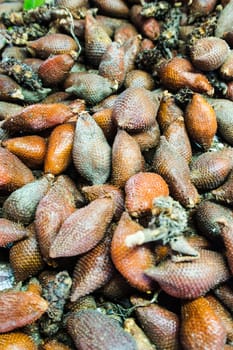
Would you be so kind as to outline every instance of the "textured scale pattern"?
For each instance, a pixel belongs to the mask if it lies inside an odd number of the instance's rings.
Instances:
[[[128,88],[121,93],[114,104],[112,117],[118,126],[119,127],[127,131],[135,132],[144,130],[154,124],[158,107],[152,98],[151,92],[143,88]]]
[[[159,146],[157,147],[153,161],[153,168],[155,172],[162,176],[168,185],[169,186],[170,194],[185,207],[192,207],[198,202],[199,198],[197,190],[191,182],[190,175],[190,171],[187,163],[183,157],[179,155],[173,147],[169,143],[166,139],[165,136],[161,136]]]
[[[20,85],[18,84],[11,78],[6,75],[0,74],[0,98],[2,101],[13,102],[24,99]]]
[[[117,321],[95,310],[84,310],[77,313],[72,313],[69,317],[67,323],[67,328],[68,332],[72,337],[77,348],[81,350],[137,350],[136,344],[131,336],[126,332],[121,327]]]
[[[121,0],[94,0],[94,3],[96,6],[100,11],[102,13],[108,16],[116,18],[127,18],[129,13],[129,9],[125,1]]]
[[[179,350],[179,320],[178,316],[174,313],[162,307],[155,303],[154,304],[146,305],[147,301],[137,297],[131,297],[130,300],[133,305],[139,304],[135,311],[136,318],[146,334],[158,350]],[[143,301],[146,306],[140,306],[140,304],[143,305]]]
[[[62,343],[56,340],[50,340],[43,345],[43,350],[71,350],[71,348],[69,346]]]
[[[112,148],[112,175],[111,182],[116,186],[122,188],[124,187],[126,182],[130,177],[139,172],[143,171],[143,160],[139,145],[126,131],[119,129],[115,137],[114,142]]]
[[[225,283],[221,285],[214,289],[214,293],[221,301],[231,312],[232,314],[233,310],[233,295],[232,290],[233,292],[232,286],[229,285]]]
[[[114,206],[111,198],[99,198],[82,208],[78,209],[65,220],[53,242],[50,249],[50,257],[54,258],[59,257],[73,256],[85,253],[95,247],[103,237],[108,226],[112,219],[114,211]]]
[[[136,69],[127,73],[124,83],[125,88],[131,88],[129,87],[136,88],[144,88],[148,90],[153,90],[154,86],[154,81],[151,75],[147,72],[142,70]]]
[[[148,151],[148,150],[157,146],[159,142],[160,138],[160,130],[157,121],[154,121],[156,122],[147,129],[143,131],[135,133],[130,134],[139,145],[142,152],[144,151]]]
[[[1,350],[9,350],[15,348],[13,349],[20,350],[37,350],[37,346],[30,336],[24,333],[20,332],[13,332],[11,333],[5,334],[1,334],[0,337],[0,344]]]
[[[165,94],[164,94],[160,104],[159,109],[157,114],[157,118],[156,118],[162,131],[164,132],[169,126],[174,121],[183,117],[183,111],[176,105],[174,97],[169,93]]]
[[[222,185],[211,192],[216,200],[222,202],[225,204],[233,205],[233,171],[231,171],[225,182]]]
[[[150,213],[153,207],[153,202],[154,198],[161,196],[169,196],[169,191],[168,186],[161,176],[157,174],[153,173],[145,172],[140,172],[130,177],[125,186],[125,192],[126,196],[125,201],[125,206],[130,215],[136,217],[143,215],[143,214]]]
[[[218,219],[218,223],[220,224],[221,230],[221,236],[223,240],[225,247],[226,251],[226,255],[228,263],[229,268],[233,276],[233,217],[232,220],[227,220],[227,219],[223,217]]]
[[[111,247],[111,254],[112,260],[116,268],[130,284],[132,286],[144,292],[148,292],[154,289],[152,280],[145,275],[144,271],[154,265],[154,256],[152,251],[147,245],[137,246],[132,248],[126,247],[125,240],[129,235],[133,234],[137,231],[142,229],[142,226],[132,220],[127,212],[124,212],[122,215],[117,227],[113,235]]]
[[[93,118],[101,128],[108,142],[112,143],[117,131],[117,128],[112,118],[112,108],[105,108],[101,110],[96,112],[92,115]]]
[[[100,184],[105,183],[108,178],[110,174],[111,164],[111,149],[107,142],[102,130],[91,116],[87,113],[80,115],[76,124],[72,154],[74,164],[76,169],[82,176],[93,184]]]
[[[89,294],[97,289],[101,287],[109,281],[113,274],[114,268],[110,256],[110,247],[111,237],[107,236],[94,248],[79,259],[74,269],[73,276],[73,282],[71,294],[71,301],[75,301],[81,297],[85,296]]]
[[[226,331],[221,321],[216,314],[209,304],[207,299],[200,297],[195,300],[187,302],[182,306],[181,313],[181,342],[185,350],[196,350],[197,348],[201,350],[216,350],[223,349],[226,339]]]
[[[141,37],[138,35],[134,35],[134,36],[125,41],[123,45],[125,52],[125,57],[124,55],[125,63],[125,67],[126,73],[136,68],[135,65],[135,60],[140,50],[141,41]]]
[[[17,223],[4,218],[0,218],[0,247],[4,247],[8,244],[26,237],[28,236],[28,230],[21,225]]]
[[[189,299],[193,299],[205,294],[212,288],[229,278],[229,271],[221,254],[213,251],[201,250],[200,252],[200,256],[197,260],[182,262],[174,262],[170,260],[166,260],[157,266],[146,271],[147,275],[159,283],[160,286],[166,293],[178,298]]]
[[[10,291],[5,291],[0,294],[0,333],[7,332],[26,325],[30,324],[40,318],[47,309],[48,305],[47,301],[38,295],[38,294],[27,291],[18,291],[8,290]]]

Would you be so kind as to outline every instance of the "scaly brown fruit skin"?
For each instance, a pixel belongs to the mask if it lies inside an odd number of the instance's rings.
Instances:
[[[209,304],[208,300],[203,297],[201,297],[189,302],[184,303],[182,307],[181,316],[181,342],[185,350],[192,350],[196,349],[205,350],[215,350],[222,349],[226,341],[226,331],[221,321]]]
[[[143,158],[138,144],[126,131],[119,129],[115,137],[112,149],[112,177],[111,182],[116,186],[122,188],[124,187],[127,180],[133,175],[143,170]]]
[[[30,337],[24,333],[20,332],[11,332],[13,333],[1,334],[0,337],[0,342],[1,350],[8,350],[11,348],[13,348],[21,350],[37,350],[37,346],[34,342],[31,337]]]
[[[136,317],[146,334],[156,347],[156,349],[161,350],[179,350],[179,320],[178,316],[174,313],[162,307],[155,303],[148,305],[148,301],[144,299],[137,297],[131,297],[130,300],[133,305],[136,306],[138,305],[135,310]]]
[[[33,169],[37,169],[43,164],[47,146],[46,147],[46,142],[44,138],[40,136],[36,135],[27,135],[29,136],[24,136],[12,138],[7,139],[2,142],[2,146],[6,148],[11,152],[21,159],[29,168]]]
[[[87,59],[93,66],[97,68],[98,67],[100,62],[103,55],[106,51],[108,47],[111,43],[111,39],[105,31],[101,24],[97,22],[97,20],[89,13],[87,13],[85,19],[85,54]]]
[[[219,317],[223,324],[227,332],[227,340],[232,343],[233,339],[233,321],[232,317],[230,313],[216,297],[210,294],[205,297],[208,301],[210,306],[214,311],[218,317]]]
[[[108,142],[111,144],[113,141],[117,131],[117,128],[112,118],[112,108],[105,108],[101,110],[96,112],[92,115],[93,118],[101,128]]]
[[[158,39],[158,38],[160,34],[160,25],[158,21],[153,17],[145,17],[141,15],[142,6],[136,4],[131,7],[130,12],[130,18],[132,22],[133,22],[141,34],[147,38],[154,40]]]
[[[136,217],[143,215],[147,213],[151,213],[153,206],[153,201],[156,197],[163,196],[168,196],[169,192],[168,185],[160,175],[154,173],[146,172],[140,172],[130,177],[126,183],[125,188],[125,192],[126,196],[125,201],[125,206],[127,210],[131,216]]]
[[[37,73],[40,66],[44,61],[44,60],[37,58],[26,58],[22,61],[26,64],[31,67],[33,71]]]
[[[143,331],[136,323],[134,319],[135,318],[126,318],[124,322],[124,330],[131,334],[135,341],[136,341],[137,347],[138,350],[156,350],[155,346],[151,343],[149,339]]]
[[[233,292],[232,286],[229,285],[225,283],[221,285],[214,289],[214,293],[227,308],[233,313],[233,295],[232,290]]]
[[[59,91],[52,93],[46,97],[41,102],[45,104],[58,103],[62,103],[70,98],[70,94],[64,91]]]
[[[197,73],[195,72],[194,68],[190,62],[186,59],[178,57],[176,57],[166,62],[158,69],[158,73],[162,84],[167,88],[172,91],[176,91],[182,88],[188,87],[196,92],[202,93],[206,93],[211,96],[215,90],[213,88],[207,79],[203,74]]]
[[[205,71],[210,71],[218,69],[222,65],[230,51],[229,47],[225,40],[215,37],[207,37],[196,40],[190,51],[190,55],[192,62],[196,68]]]
[[[65,220],[61,227],[50,248],[50,257],[54,258],[59,257],[75,256],[76,255],[82,254],[94,248],[103,237],[107,228],[111,221],[113,216],[114,210],[113,200],[110,198],[99,198],[82,208],[78,209]]]
[[[77,10],[77,8],[82,7],[87,7],[88,3],[88,0],[56,0],[56,5],[60,7],[65,7],[71,10]]]
[[[223,240],[226,250],[226,255],[228,263],[228,265],[233,276],[233,218],[232,220],[228,220],[224,217],[219,217],[221,218],[216,219],[220,226],[220,234]]]
[[[5,121],[3,127],[11,132],[19,132],[17,131],[26,132],[36,132],[44,130],[65,122],[73,116],[74,114],[69,106],[61,103],[47,104],[39,104],[33,104],[24,108],[20,113]]]
[[[4,247],[9,243],[13,243],[11,242],[17,241],[28,236],[29,233],[28,230],[21,225],[17,223],[4,218],[0,218],[0,247]]]
[[[224,203],[225,204],[233,205],[233,171],[231,171],[225,182],[222,185],[211,192],[216,200]]]
[[[62,173],[62,172],[66,170],[71,161],[72,155],[72,151],[74,135],[75,127],[70,123],[65,123],[55,127],[52,132],[49,138],[47,150],[45,157],[44,165],[44,169],[45,173],[50,173],[54,175],[58,175]]]
[[[135,62],[135,60],[140,50],[141,38],[141,36],[139,35],[135,35],[124,42],[123,46],[125,51],[125,57],[124,55],[125,61],[125,67],[126,73],[134,69],[136,69]]]
[[[151,75],[147,72],[142,70],[136,69],[127,73],[124,83],[125,88],[131,88],[129,87],[138,88],[144,88],[148,90],[153,90],[154,88],[154,81]]]
[[[15,103],[9,103],[4,101],[0,101],[0,120],[8,119],[9,118],[16,114],[18,114],[24,107],[19,105]]]
[[[58,55],[51,57],[47,58],[40,66],[38,70],[38,74],[39,76],[42,80],[44,86],[53,86],[58,84],[64,81],[75,62],[71,56],[67,54],[60,54],[62,55]]]
[[[189,7],[191,15],[195,18],[207,15],[212,12],[215,7],[217,1],[215,0],[194,0],[190,6]]]
[[[186,108],[184,118],[186,127],[188,132],[191,139],[202,147],[206,150],[208,150],[212,144],[213,138],[217,130],[217,120],[216,115],[214,110],[204,97],[199,94],[194,94],[191,101]]]
[[[163,132],[168,128],[171,123],[180,118],[183,117],[183,111],[175,104],[175,100],[173,96],[169,93],[165,93],[163,97],[160,104],[157,116],[157,120],[161,129]]]
[[[49,34],[38,39],[33,41],[28,41],[27,43],[27,47],[40,58],[47,58],[51,55],[67,54],[71,54],[71,55],[78,50],[78,46],[74,39],[72,37],[65,34],[57,33],[53,33],[55,34]]]
[[[98,245],[79,259],[74,269],[73,276],[73,281],[71,295],[71,302],[75,301],[81,297],[87,295],[101,287],[107,283],[111,278],[113,274],[114,268],[110,256],[110,249],[111,237],[107,235]]]
[[[13,245],[10,250],[10,257],[9,257],[12,268],[13,269],[15,278],[17,282],[23,281],[30,277],[35,276],[39,271],[43,269],[44,263],[40,250],[36,237],[35,233],[35,229],[33,226],[30,231],[30,235],[25,239],[18,242]]]
[[[6,149],[0,146],[0,193],[8,193],[13,191],[34,180],[33,174],[29,168],[16,156]]]
[[[130,248],[126,246],[125,241],[126,237],[134,233],[142,228],[142,226],[132,220],[127,212],[124,212],[113,235],[111,247],[111,256],[114,264],[116,268],[132,286],[144,292],[151,292],[154,288],[153,281],[144,274],[144,270],[153,266],[154,264],[154,256],[151,249],[146,245]]]
[[[24,98],[22,94],[21,87],[11,78],[6,75],[0,74],[0,98],[2,101],[13,102],[20,100],[23,100]]]
[[[153,161],[153,168],[155,172],[162,176],[168,185],[171,195],[185,207],[192,207],[196,205],[199,200],[198,192],[194,186],[191,182],[190,175],[190,171],[187,163],[183,157],[179,155],[173,147],[169,143],[166,139],[165,136],[161,136],[159,146],[157,147]]]
[[[135,26],[128,22],[124,23],[123,23],[115,30],[114,35],[114,41],[115,41],[119,42],[123,44],[125,42],[129,39],[137,35],[138,35],[138,31],[136,30]]]
[[[233,50],[232,52],[231,50],[226,59],[222,65],[220,69],[220,74],[223,79],[228,81],[233,79]]]
[[[126,3],[122,0],[94,0],[94,3],[96,6],[100,11],[100,13],[102,13],[108,16],[115,18],[127,18],[129,13],[129,9]]]
[[[7,332],[26,325],[30,324],[40,318],[47,309],[48,305],[47,301],[38,295],[38,294],[27,291],[15,291],[11,290],[0,293],[0,333]]]
[[[138,143],[141,150],[141,152],[150,150],[158,145],[160,138],[160,130],[157,121],[155,121],[155,123],[147,129],[143,131],[135,133],[132,133],[131,135],[136,142]]]
[[[50,340],[43,345],[42,349],[45,350],[70,350],[72,349],[68,346],[54,339],[55,340]]]
[[[105,284],[100,290],[101,293],[107,298],[111,300],[114,300],[126,297],[127,296],[129,297],[135,291],[121,274],[116,270],[115,271],[113,275],[113,276],[108,283]]]
[[[157,112],[159,105],[154,102],[151,93],[147,90],[143,88],[128,88],[121,93],[114,104],[112,117],[118,127],[123,129],[129,132],[135,132],[142,131],[153,125],[155,122]]]
[[[136,344],[132,337],[120,327],[119,323],[106,315],[102,314],[95,310],[84,310],[77,313],[73,313],[68,317],[67,324],[67,328],[68,332],[72,337],[77,348],[81,350],[94,350],[98,349],[105,350],[115,350],[119,349],[124,350],[137,350]]]
[[[166,260],[155,267],[145,271],[146,275],[147,275],[159,283],[160,287],[167,293],[175,297],[185,299],[191,299],[196,298],[206,293],[220,283],[228,279],[230,276],[228,269],[222,256],[218,252],[204,250],[200,250],[200,257],[196,260],[184,262],[174,262],[170,260]]]

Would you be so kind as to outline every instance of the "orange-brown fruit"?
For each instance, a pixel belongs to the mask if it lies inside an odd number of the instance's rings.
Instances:
[[[82,254],[92,249],[98,244],[105,234],[106,230],[112,219],[114,212],[113,200],[110,198],[99,198],[82,208],[78,209],[65,220],[61,227],[50,248],[50,258],[73,256]]]
[[[145,17],[141,15],[142,7],[142,5],[138,5],[136,4],[131,7],[130,12],[130,18],[137,28],[142,35],[152,40],[157,40],[160,34],[160,25],[158,21],[153,17]]]
[[[135,27],[135,26],[128,22],[122,24],[115,30],[114,35],[114,41],[116,41],[122,43],[126,42],[129,39],[137,35],[138,33]]]
[[[74,136],[74,132],[75,126],[69,123],[65,123],[55,127],[52,132],[49,138],[48,142],[48,146],[45,158],[44,169],[45,173],[50,173],[54,175],[58,175],[65,171],[70,163],[72,157],[71,156]]]
[[[174,313],[155,303],[149,305],[147,300],[134,296],[130,298],[131,303],[136,307],[135,311],[136,317],[146,334],[156,347],[156,349],[161,350],[179,350],[179,325],[180,325],[178,316]]]
[[[180,336],[182,345],[184,348],[184,350],[196,350],[197,348],[201,350],[217,350],[222,349],[226,341],[226,331],[221,321],[209,304],[208,300],[203,297],[198,298],[198,299],[184,303],[181,310],[181,325]]]
[[[99,185],[87,186],[83,186],[82,188],[82,192],[84,195],[85,199],[87,199],[87,201],[92,201],[98,198],[105,197],[111,197],[113,200],[115,209],[114,210],[114,216],[115,220],[119,220],[120,217],[124,209],[124,194],[122,190],[115,186],[110,184],[101,184]]]
[[[19,240],[28,236],[29,232],[29,231],[20,224],[17,223],[4,218],[0,218],[0,247],[4,247],[9,243],[11,243]]]
[[[61,55],[56,55],[48,58],[42,63],[41,64],[38,70],[38,74],[39,76],[42,80],[44,86],[53,86],[58,84],[65,80],[70,70],[74,64],[75,63],[72,57],[68,54],[59,54]]]
[[[93,118],[101,128],[108,142],[112,142],[114,138],[117,131],[117,129],[115,123],[113,122],[112,115],[112,108],[105,108],[97,112],[95,112],[92,116]]]
[[[30,232],[29,237],[16,243],[11,247],[10,252],[9,259],[14,273],[15,279],[18,282],[23,281],[30,277],[35,276],[39,271],[43,269],[44,263],[36,237],[35,233],[35,229],[32,225]]]
[[[0,192],[4,192],[8,193],[13,191],[34,180],[33,174],[29,168],[16,156],[6,149],[0,146]]]
[[[142,229],[142,226],[132,220],[127,212],[124,212],[113,235],[111,247],[111,254],[112,260],[116,268],[130,284],[132,286],[144,292],[151,292],[155,287],[151,279],[145,275],[144,271],[154,265],[154,256],[152,251],[148,245],[137,246],[132,248],[127,247],[125,243],[126,237]]]
[[[122,0],[94,0],[94,3],[96,6],[100,11],[100,13],[102,13],[108,16],[115,18],[127,18],[129,13],[129,9],[126,2]]]
[[[201,38],[195,41],[194,45],[190,49],[190,55],[193,65],[198,69],[205,71],[210,71],[218,69],[222,65],[230,51],[229,47],[225,40],[215,37],[211,37],[207,37]]]
[[[140,216],[144,214],[150,213],[153,207],[153,202],[154,198],[161,196],[169,196],[169,191],[168,186],[161,176],[157,174],[148,172],[140,172],[130,177],[126,183],[125,188],[125,192],[126,196],[125,201],[125,206],[127,210],[131,216],[136,217]]]
[[[16,102],[14,101],[20,100],[24,100],[24,97],[22,93],[21,87],[11,78],[6,75],[0,74],[0,99],[3,101]]]
[[[26,325],[30,324],[40,318],[47,309],[48,305],[47,301],[38,295],[38,294],[27,291],[19,291],[9,290],[0,293],[0,333],[7,332]]]
[[[40,136],[36,135],[27,135],[29,136],[24,136],[12,138],[7,139],[2,142],[2,146],[6,148],[21,159],[29,168],[36,169],[40,167],[43,164],[47,146],[44,138]]]
[[[41,58],[48,58],[50,55],[69,54],[73,57],[77,56],[78,45],[77,44],[75,40],[70,36],[65,34],[57,33],[52,33],[54,34],[49,34],[38,39],[33,41],[29,41],[27,42],[27,46],[30,52],[31,52],[35,55]]]
[[[87,59],[91,64],[92,66],[97,67],[98,67],[100,62],[103,55],[106,51],[108,47],[111,43],[111,39],[106,32],[101,24],[89,13],[87,13],[85,19],[85,55]]]
[[[208,294],[205,298],[208,300],[209,304],[214,311],[221,320],[227,332],[227,338],[228,342],[232,343],[233,341],[233,321],[232,317],[230,313],[216,297],[210,294]]]
[[[114,104],[112,116],[118,127],[123,129],[129,132],[129,131],[133,132],[142,131],[153,125],[155,122],[157,111],[159,106],[153,99],[151,92],[143,88],[128,88],[121,93]]]
[[[215,134],[217,130],[217,120],[215,112],[211,105],[207,101],[206,99],[199,94],[194,94],[190,103],[187,105],[184,118],[186,127],[190,137],[192,140],[206,150],[210,148]]]
[[[225,182],[219,187],[215,189],[211,192],[213,195],[217,200],[226,204],[232,205],[233,203],[233,171],[231,171]]]
[[[133,87],[136,88],[141,87],[139,88],[144,88],[148,90],[153,90],[154,88],[154,81],[152,77],[149,73],[142,70],[136,69],[127,73],[124,83],[125,88]]]
[[[175,149],[187,162],[188,164],[191,160],[192,156],[192,150],[191,146],[187,132],[184,121],[183,117],[178,118],[172,122],[170,124],[165,130],[163,134],[166,138],[170,145],[172,145]]]
[[[179,57],[175,57],[164,63],[159,67],[158,72],[161,82],[164,86],[170,90],[175,91],[179,90],[179,89],[187,87],[191,89],[196,92],[205,93],[209,95],[213,94],[214,90],[205,75],[195,72],[194,68],[190,62],[187,59]]]
[[[1,350],[8,350],[12,349],[19,350],[36,350],[38,349],[36,344],[31,337],[24,333],[20,332],[14,332],[10,333],[2,334],[0,336],[0,344]]]
[[[111,182],[116,186],[122,188],[124,187],[127,180],[133,175],[143,170],[143,160],[139,145],[126,131],[119,129],[115,137],[112,149],[112,178]]]
[[[141,52],[145,50],[150,50],[154,48],[155,48],[155,44],[154,43],[151,39],[145,38],[143,38],[141,42],[140,51]]]
[[[166,139],[165,136],[161,136],[159,145],[156,150],[153,161],[153,167],[154,171],[163,177],[163,178],[169,186],[170,194],[185,207],[192,207],[196,205],[199,200],[198,192],[192,183],[191,184],[190,171],[187,163],[185,160],[174,148]]]
[[[223,284],[214,289],[214,293],[220,300],[231,312],[232,314],[233,310],[233,291],[232,286],[226,283]]]
[[[73,280],[71,294],[71,301],[75,301],[81,297],[89,294],[101,287],[108,282],[111,278],[113,274],[114,268],[111,259],[110,254],[110,250],[111,236],[107,235],[104,239],[97,244],[97,246],[80,258],[76,264],[74,269],[73,276]]]
[[[169,93],[164,94],[162,100],[160,104],[157,116],[157,120],[162,131],[165,131],[170,124],[177,119],[179,119],[184,116],[183,115],[183,111],[176,105],[174,97]]]
[[[145,271],[146,275],[155,280],[166,293],[177,298],[188,299],[193,299],[203,295],[220,283],[229,279],[230,274],[223,257],[221,254],[214,251],[200,250],[200,256],[195,260],[183,262],[175,262],[170,259],[160,263],[160,264]]]
[[[71,350],[71,348],[69,346],[62,343],[56,340],[50,340],[44,344],[43,345],[42,349],[45,350]]]
[[[61,103],[47,104],[33,104],[24,108],[20,113],[5,121],[3,127],[11,132],[36,132],[44,130],[65,122],[74,115],[70,107],[65,105]]]
[[[152,148],[156,147],[159,142],[160,138],[160,130],[157,121],[155,121],[155,123],[147,129],[143,131],[135,133],[132,133],[131,135],[136,142],[138,143],[140,148],[142,152],[150,150]]]

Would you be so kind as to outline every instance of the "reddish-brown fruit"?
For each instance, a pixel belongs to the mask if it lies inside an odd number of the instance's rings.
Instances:
[[[131,334],[136,342],[138,350],[155,350],[155,346],[153,345],[152,344],[149,339],[143,331],[136,323],[134,318],[130,317],[131,318],[126,318],[124,321],[124,330]]]
[[[34,342],[31,337],[21,332],[11,332],[13,333],[1,334],[0,337],[0,344],[1,350],[8,350],[12,349],[19,350],[37,350],[37,346]]]
[[[210,71],[218,69],[222,65],[230,51],[229,47],[225,40],[215,37],[206,37],[196,40],[195,43],[190,50],[190,55],[192,62],[194,66],[201,70],[206,71]]]
[[[145,50],[150,50],[156,47],[155,46],[155,45],[153,41],[147,38],[143,38],[145,39],[142,39],[140,48],[140,52],[144,51]]]
[[[131,287],[129,283],[128,284],[126,280],[116,269],[115,272],[113,276],[108,283],[105,284],[100,290],[101,294],[105,296],[107,298],[111,300],[116,300],[121,298],[125,298],[127,296],[131,296],[134,291],[133,287]]]
[[[124,55],[125,61],[125,69],[126,73],[134,69],[136,69],[135,62],[137,56],[140,51],[141,37],[140,35],[135,35],[124,42],[123,46],[125,51],[125,57]]]
[[[148,151],[148,150],[157,146],[159,142],[160,138],[160,130],[157,121],[155,121],[155,123],[147,129],[143,131],[135,133],[132,133],[131,135],[136,142],[138,143],[140,148],[142,152],[144,151]]]
[[[200,256],[197,260],[182,262],[174,262],[170,260],[165,261],[145,272],[150,277],[159,283],[160,286],[166,293],[178,298],[189,299],[193,299],[205,294],[212,288],[229,278],[229,272],[221,254],[213,251],[201,250],[200,252]]]
[[[112,142],[114,138],[117,131],[117,129],[115,123],[113,122],[112,115],[112,108],[105,108],[97,112],[95,112],[92,116],[93,118],[101,128],[106,138],[109,142]]]
[[[48,58],[50,55],[69,54],[73,57],[77,56],[78,45],[72,37],[65,34],[57,33],[52,33],[54,34],[49,34],[38,39],[33,41],[29,41],[27,42],[27,46],[30,51],[34,53],[41,58]]]
[[[202,190],[208,190],[216,188],[223,183],[229,174],[232,168],[232,159],[229,157],[224,155],[224,150],[213,152],[207,152],[203,153],[191,163],[191,180],[194,185],[198,188]]]
[[[0,74],[0,99],[3,101],[7,101],[12,102],[10,101],[24,100],[24,97],[22,93],[20,85],[19,85],[12,79],[6,75]]]
[[[178,316],[174,313],[162,307],[157,304],[148,304],[147,300],[137,297],[131,297],[130,300],[133,305],[137,306],[135,310],[136,317],[146,334],[156,347],[156,349],[161,350],[179,350],[179,320]]]
[[[110,198],[99,198],[82,208],[78,209],[65,220],[53,242],[50,249],[50,257],[54,258],[59,257],[64,257],[78,255],[82,254],[94,248],[103,237],[107,228],[111,221],[113,216],[114,210],[113,200]]]
[[[88,5],[88,1],[86,0],[56,0],[55,4],[60,7],[64,7],[69,9],[70,10],[77,10],[77,8],[82,7],[87,7]]]
[[[194,94],[191,101],[186,108],[185,113],[184,120],[185,118],[185,124],[190,137],[194,142],[198,144],[206,150],[210,148],[211,144],[212,144],[213,138],[217,130],[217,120],[216,115],[214,110],[204,97],[199,94]]]
[[[140,216],[144,214],[150,213],[153,207],[153,202],[154,198],[161,196],[169,196],[169,191],[168,186],[161,176],[157,174],[153,173],[145,172],[140,172],[130,177],[125,186],[125,192],[126,196],[125,201],[125,206],[130,215],[136,217]]]
[[[18,132],[16,131],[25,132],[36,132],[44,130],[65,122],[74,115],[70,107],[65,105],[61,103],[47,104],[41,104],[33,104],[24,108],[20,113],[5,121],[3,128],[8,130],[12,132]]]
[[[58,91],[49,95],[41,101],[45,104],[58,103],[63,103],[65,101],[69,100],[69,99],[71,95],[68,93],[64,91]]]
[[[29,233],[28,230],[21,225],[17,223],[4,218],[0,218],[0,247],[4,247],[9,243],[11,243],[19,240],[28,236]]]
[[[81,297],[87,295],[106,284],[111,278],[113,274],[114,268],[111,260],[110,253],[110,249],[111,237],[107,236],[94,248],[79,259],[74,269],[73,276],[73,281],[71,293],[71,301],[75,301]]]
[[[233,50],[232,52],[231,50],[226,59],[222,65],[220,69],[220,74],[223,79],[228,80],[232,80],[233,78]]]
[[[154,124],[157,112],[159,106],[153,100],[151,93],[147,90],[143,88],[129,88],[122,92],[119,96],[114,104],[112,118],[116,123],[118,127],[123,129],[127,131],[133,131],[131,132],[141,131],[146,129]]]
[[[217,0],[193,0],[191,4],[189,4],[189,6],[190,12],[192,16],[190,16],[195,18],[207,15],[212,12],[216,5]]]
[[[226,339],[226,331],[221,321],[209,304],[208,300],[203,297],[198,298],[198,299],[184,303],[182,307],[181,314],[181,342],[185,350],[196,350],[197,348],[201,350],[217,350],[222,349],[225,343]]]
[[[206,296],[206,298],[208,301],[210,306],[214,311],[218,317],[219,317],[223,324],[227,332],[227,339],[230,343],[231,342],[233,341],[233,321],[232,317],[230,313],[217,298],[210,294]]]
[[[201,93],[207,93],[208,95],[212,95],[214,91],[213,87],[211,85],[206,77],[202,74],[196,73],[191,63],[186,59],[180,57],[176,57],[166,62],[158,69],[158,73],[160,78],[163,85],[170,90],[174,91],[178,90],[182,88],[186,88],[188,87],[194,91]]]
[[[114,205],[115,209],[114,210],[114,214],[115,220],[119,220],[120,217],[124,209],[124,194],[122,190],[115,186],[110,184],[102,184],[98,185],[88,186],[83,186],[82,188],[82,192],[87,200],[88,201],[92,201],[98,198],[105,197],[111,197],[113,200]]]
[[[44,60],[37,58],[25,58],[23,62],[29,66],[30,66],[33,71],[37,73],[40,66],[44,61]]]
[[[118,95],[114,94],[115,95],[111,95],[105,98],[101,101],[95,105],[91,107],[91,110],[93,113],[98,112],[106,108],[108,109],[112,109],[116,100],[118,97]]]
[[[157,120],[162,131],[165,131],[172,122],[183,117],[183,112],[175,103],[174,97],[170,94],[168,93],[163,96],[163,97],[162,101],[161,101],[157,116]]]
[[[14,244],[10,251],[10,263],[14,272],[14,275],[17,282],[23,281],[30,277],[34,276],[44,267],[44,263],[42,258],[37,240],[35,234],[35,229],[32,227],[29,237]]]
[[[64,175],[60,175],[52,187],[42,199],[39,203],[36,211],[35,218],[35,224],[37,237],[44,260],[48,260],[49,256],[49,251],[51,244],[65,219],[69,217],[75,210],[75,197],[77,197],[76,191],[78,192],[74,184],[68,177]]]
[[[214,293],[228,309],[232,312],[233,312],[233,291],[232,286],[229,285],[225,283],[219,286],[215,289],[214,288]]]
[[[156,151],[153,161],[153,168],[155,172],[162,176],[168,185],[171,195],[185,207],[193,207],[199,200],[198,192],[194,186],[191,182],[190,175],[190,171],[187,163],[184,158],[177,153],[173,146],[171,146],[164,136],[161,136],[159,145]]]
[[[42,80],[44,86],[51,86],[56,85],[64,81],[73,65],[74,65],[74,61],[72,57],[70,55],[66,54],[60,54],[62,55],[57,55],[47,58],[40,66],[38,70],[38,74],[39,76]]]
[[[145,17],[141,15],[142,7],[141,5],[136,5],[131,6],[130,13],[130,18],[142,35],[152,40],[156,40],[159,37],[160,33],[160,25],[158,21],[153,17]]]
[[[130,284],[132,286],[144,292],[151,292],[154,288],[153,282],[150,278],[145,275],[144,271],[154,265],[154,256],[151,249],[146,245],[138,246],[131,248],[127,247],[125,243],[126,237],[142,229],[142,226],[132,220],[127,212],[124,212],[113,235],[111,249],[111,256],[114,264],[117,269],[126,279]]]
[[[153,90],[154,88],[154,81],[152,77],[149,73],[142,70],[136,69],[127,73],[124,83],[125,88],[131,88],[129,87],[138,88],[144,88],[148,90]]]
[[[100,13],[102,13],[108,16],[115,18],[127,18],[129,13],[129,9],[126,3],[122,0],[94,0],[94,3],[96,6],[100,11]]]
[[[40,318],[47,309],[48,305],[47,301],[38,295],[38,294],[27,291],[15,291],[11,290],[0,293],[0,333],[7,332],[20,327],[30,324]]]
[[[122,85],[125,78],[124,56],[124,48],[117,42],[112,42],[108,47],[106,51],[103,55],[100,62],[99,67],[99,74],[104,77],[112,81],[117,83],[119,87]]]
[[[112,149],[112,183],[118,187],[123,188],[127,180],[133,175],[143,170],[143,160],[139,145],[126,131],[119,129],[115,137]]]
[[[54,339],[55,340],[50,340],[44,344],[43,345],[42,349],[45,350],[71,350],[71,348],[69,346],[62,343]]]
[[[89,13],[87,13],[85,19],[85,54],[87,59],[94,67],[98,67],[102,57],[104,53],[112,42],[110,38],[106,32],[101,24]]]
[[[67,328],[68,332],[72,337],[77,349],[84,350],[94,350],[98,349],[105,350],[113,350],[117,349],[126,350],[137,350],[136,344],[132,337],[126,332],[123,329],[116,320],[96,310],[84,310],[77,313],[73,313],[68,317],[67,324]]]
[[[17,156],[30,168],[34,169],[39,167],[43,164],[46,151],[46,142],[44,138],[37,135],[29,135],[25,136],[10,138],[2,142],[2,146],[6,148],[11,152]]]
[[[232,205],[233,203],[233,171],[231,171],[225,182],[219,187],[212,191],[213,196],[219,201],[224,203]]]
[[[6,149],[0,146],[0,192],[11,192],[34,180],[34,177],[30,169],[23,163],[19,159],[19,158]]]
[[[187,162],[188,164],[191,160],[192,156],[192,150],[191,146],[187,132],[184,121],[183,117],[178,118],[172,122],[170,124],[166,129],[163,134],[166,138],[170,145],[172,145],[175,149]]]
[[[4,101],[0,101],[0,120],[8,119],[9,118],[23,110],[24,107],[14,103],[9,103]]]
[[[230,99],[228,100],[233,101],[233,81],[231,81],[227,83],[227,90],[226,95],[227,99]]]
[[[66,170],[71,160],[71,156],[73,144],[74,134],[74,125],[67,123],[65,123],[54,128],[49,138],[47,151],[45,156],[44,169],[45,173],[50,173],[54,175],[58,175],[62,173],[62,172]]]
[[[137,35],[138,33],[135,27],[135,26],[128,22],[124,23],[117,28],[114,33],[114,41],[121,43],[123,43],[127,41],[129,39]]]
[[[230,220],[230,221],[223,217],[221,219],[221,217],[216,221],[219,223],[220,227],[220,234],[223,240],[225,247],[226,251],[226,255],[228,263],[228,265],[232,274],[233,274],[233,220]]]

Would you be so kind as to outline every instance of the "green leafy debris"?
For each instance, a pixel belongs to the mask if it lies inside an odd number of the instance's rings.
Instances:
[[[23,9],[26,10],[34,9],[35,8],[40,6],[44,4],[45,0],[24,0],[24,5]]]

